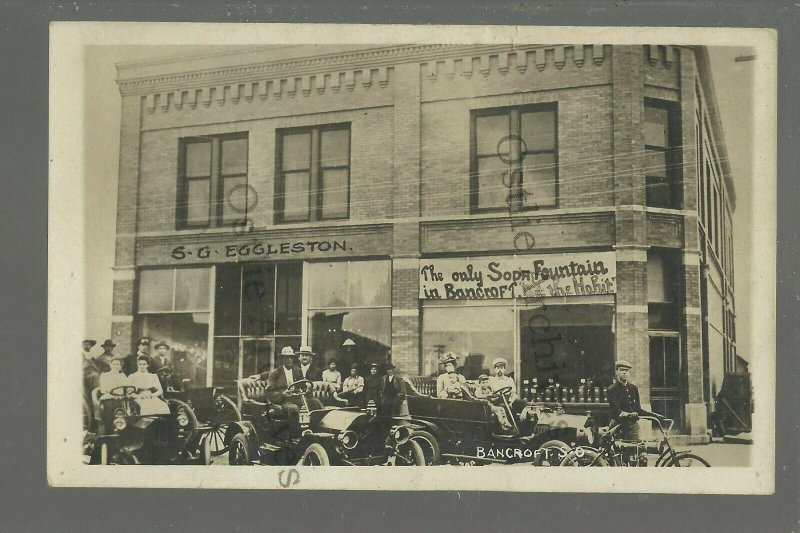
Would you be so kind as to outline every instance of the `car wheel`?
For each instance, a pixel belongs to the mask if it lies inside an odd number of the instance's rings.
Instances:
[[[100,464],[103,465],[108,465],[109,463],[109,453],[108,444],[104,442],[104,443],[101,444],[100,451]]]
[[[426,466],[427,462],[423,449],[416,441],[410,440],[398,447],[398,454],[395,458],[394,466]]]
[[[566,454],[559,466],[583,467],[588,466],[602,467],[609,466],[608,462],[594,450],[579,448],[572,450]]]
[[[330,462],[329,455],[323,446],[318,443],[311,443],[306,449],[298,464],[300,466],[329,466]]]
[[[426,431],[418,430],[414,430],[410,436],[410,440],[416,442],[421,448],[423,452],[425,460],[425,464],[429,466],[439,464],[441,460],[441,453],[438,441],[432,434]]]
[[[212,456],[218,456],[223,454],[228,451],[228,447],[224,442],[225,433],[231,421],[240,421],[242,417],[238,408],[234,402],[226,396],[221,395],[215,400],[214,409],[209,425],[213,428],[210,440]]]
[[[237,433],[230,442],[229,449],[229,465],[236,466],[251,465],[249,445],[246,436],[242,433]]]
[[[210,435],[207,434],[202,437],[199,444],[199,464],[204,465],[210,465],[212,453],[210,439]]]
[[[570,446],[561,440],[554,439],[545,442],[534,452],[534,466],[559,466],[562,460],[570,451]]]

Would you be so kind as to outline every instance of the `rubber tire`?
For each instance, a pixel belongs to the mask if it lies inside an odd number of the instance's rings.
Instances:
[[[558,466],[563,458],[572,448],[566,443],[558,439],[554,439],[544,442],[538,449],[533,462],[534,466]],[[561,461],[552,463],[544,464],[546,454],[541,451],[554,448],[556,448],[562,451]]]
[[[602,456],[598,457],[598,453],[592,450],[584,449],[582,458],[577,457],[576,451],[572,450],[564,457],[559,466],[574,467],[582,467],[587,465],[579,464],[582,462],[590,462],[597,458],[596,463],[592,466],[599,467],[605,467],[609,466],[608,462]]]
[[[441,461],[441,451],[437,439],[429,432],[422,430],[413,430],[408,440],[417,441],[426,441],[424,445],[418,442],[418,444],[422,449],[425,459],[426,466],[438,465]]]
[[[107,443],[103,442],[100,449],[100,458],[99,460],[101,465],[109,465],[109,452]]]
[[[228,458],[230,466],[245,466],[251,464],[251,460],[249,446],[246,436],[242,433],[238,433],[231,439],[229,447],[230,449]],[[234,460],[233,450],[241,444],[244,457],[244,463],[235,463]]]
[[[199,445],[198,464],[207,466],[211,464],[211,456],[212,456],[210,440],[210,434],[205,434],[201,439]]]
[[[683,459],[689,459],[693,460],[695,464],[690,466],[711,467],[710,463],[696,454],[684,452],[676,454],[676,458],[664,466],[673,467],[684,467],[679,463]],[[678,464],[674,463],[678,460]]]
[[[427,460],[422,447],[416,442],[410,439],[398,448],[406,455],[406,450],[410,451],[411,461],[412,464],[407,465],[405,464],[398,464],[395,458],[395,466],[426,466]]]
[[[297,466],[330,466],[330,459],[327,451],[320,443],[311,443],[306,449]],[[314,455],[318,458],[320,465],[305,465],[307,458],[312,455]]]

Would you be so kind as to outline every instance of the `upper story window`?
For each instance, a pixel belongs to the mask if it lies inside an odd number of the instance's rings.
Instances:
[[[234,225],[247,218],[248,201],[248,138],[247,133],[230,134],[184,138],[180,140],[178,198],[176,225],[177,229],[218,227]]]
[[[673,102],[645,98],[645,120],[644,124],[645,154],[646,206],[674,209],[680,209],[682,202],[682,177],[680,145],[680,121],[678,107]]]
[[[281,130],[277,131],[276,216],[276,223],[342,219],[349,219],[350,155],[350,124],[335,124],[322,126]]]
[[[471,206],[473,211],[507,209],[514,211],[557,205],[558,188],[557,105],[553,103],[474,111],[472,120],[471,167]]]

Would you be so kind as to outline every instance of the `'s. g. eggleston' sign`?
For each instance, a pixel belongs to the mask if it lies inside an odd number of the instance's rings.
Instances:
[[[420,299],[505,299],[529,297],[565,297],[616,293],[616,264],[614,252],[597,252],[593,253],[551,254],[538,255],[434,259],[420,260]]]

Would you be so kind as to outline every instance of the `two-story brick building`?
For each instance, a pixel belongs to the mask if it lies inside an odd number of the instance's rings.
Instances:
[[[679,420],[685,434],[706,435],[707,416],[724,371],[736,366],[731,218],[735,198],[705,49],[699,47],[579,45],[405,45],[250,48],[235,52],[117,65],[122,107],[117,240],[112,333],[123,347],[141,333],[172,344],[176,368],[195,384],[225,384],[274,364],[274,354],[286,345],[312,344],[322,364],[333,358],[341,364],[391,361],[407,374],[436,374],[440,353],[455,351],[468,379],[486,371],[493,357],[507,357],[524,396],[547,401],[602,404],[616,358],[632,359],[643,402]]]

